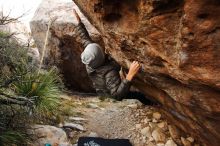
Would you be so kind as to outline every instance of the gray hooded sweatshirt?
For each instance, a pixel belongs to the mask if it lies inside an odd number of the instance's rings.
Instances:
[[[85,49],[81,55],[82,62],[86,65],[86,69],[89,76],[93,83],[94,88],[95,88],[98,95],[103,96],[112,97],[116,99],[117,100],[121,100],[126,97],[127,94],[129,93],[131,84],[130,81],[129,81],[125,79],[121,79],[120,74],[119,76],[120,67],[114,60],[109,57],[105,57],[103,50],[98,44],[94,43],[93,42],[88,33],[83,23],[79,23],[76,30],[77,35],[81,37],[80,38]]]

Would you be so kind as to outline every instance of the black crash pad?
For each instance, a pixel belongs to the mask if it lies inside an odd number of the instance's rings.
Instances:
[[[80,137],[78,141],[78,146],[132,146],[132,145],[128,139],[108,139],[93,137]]]

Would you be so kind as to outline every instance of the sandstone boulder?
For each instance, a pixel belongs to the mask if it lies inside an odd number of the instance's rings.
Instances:
[[[48,144],[55,145],[64,145],[68,146],[70,145],[68,141],[67,136],[64,130],[63,129],[52,126],[46,125],[36,125],[32,127],[32,129],[28,132],[34,137],[32,138],[36,139],[33,144],[35,146],[42,146],[48,143]]]
[[[139,74],[135,82],[136,87],[149,96],[150,96],[162,105],[162,110],[170,120],[183,130],[192,134],[201,140],[205,144],[215,146],[219,145],[220,141],[220,75],[220,28],[220,1],[218,0],[137,0],[74,0],[91,22],[98,29],[102,36],[108,53],[121,64],[124,68],[128,68],[133,59],[142,63],[142,70]]]
[[[51,27],[49,28],[49,32],[47,48],[45,55],[44,62],[47,66],[53,65],[57,65],[60,69],[64,77],[66,82],[72,89],[76,89],[82,91],[93,92],[92,85],[88,77],[86,72],[85,67],[81,62],[80,55],[83,50],[82,46],[79,41],[76,41],[76,35],[74,34],[74,30],[77,25],[77,21],[73,15],[73,7],[78,12],[82,20],[90,34],[93,39],[100,43],[100,36],[98,32],[88,21],[79,10],[75,4],[70,1],[65,0],[43,0],[42,2],[36,11],[34,16],[30,24],[32,35],[41,55],[44,47],[45,39],[49,23],[51,22]]]

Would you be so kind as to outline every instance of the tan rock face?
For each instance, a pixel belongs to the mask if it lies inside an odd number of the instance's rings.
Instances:
[[[29,129],[30,135],[31,133],[34,139],[35,137],[36,141],[32,144],[35,146],[42,146],[48,143],[52,145],[64,145],[68,146],[71,144],[69,144],[67,136],[64,130],[59,128],[53,127],[55,126],[43,125],[34,125],[30,131]]]
[[[142,65],[142,70],[135,81],[135,85],[143,92],[161,103],[164,112],[177,126],[199,138],[204,144],[216,146],[220,143],[220,109],[220,28],[220,2],[217,0],[134,0],[115,0],[111,1],[107,0],[74,0],[77,4],[92,23],[100,32],[103,37],[106,49],[123,67],[128,68],[132,60],[138,60]]]

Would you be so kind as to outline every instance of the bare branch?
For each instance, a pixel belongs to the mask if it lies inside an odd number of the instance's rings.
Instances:
[[[19,16],[14,18],[11,18],[10,15],[12,10],[10,10],[8,14],[4,15],[3,9],[2,12],[0,13],[2,13],[0,17],[0,25],[6,25],[10,23],[18,22],[20,18],[21,18],[28,14],[29,11],[30,13],[30,10],[29,10],[25,12]]]
[[[13,104],[20,105],[26,105],[26,102],[22,101],[19,101],[11,99],[4,99],[0,98],[0,104],[5,105],[9,105]]]
[[[8,105],[13,104],[22,105],[26,106],[27,105],[32,105],[34,104],[33,100],[37,97],[33,97],[29,99],[25,97],[20,97],[22,96],[18,97],[14,97],[10,95],[3,93],[0,92],[0,95],[4,97],[5,98],[0,98],[0,104]]]

